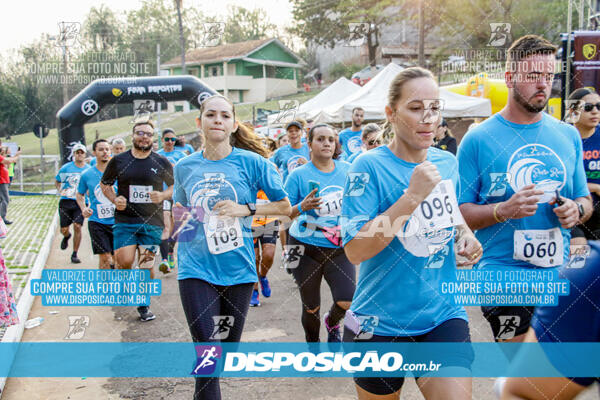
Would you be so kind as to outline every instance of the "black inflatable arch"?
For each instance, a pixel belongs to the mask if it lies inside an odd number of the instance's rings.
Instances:
[[[132,103],[137,100],[173,101],[186,100],[199,109],[200,102],[205,98],[218,92],[209,87],[196,77],[188,75],[186,76],[167,76],[139,77],[95,80],[90,84],[58,111],[57,116],[58,136],[61,159],[63,164],[69,161],[70,151],[73,142],[80,142],[85,144],[84,124],[98,113],[104,106],[117,103],[122,104]]]

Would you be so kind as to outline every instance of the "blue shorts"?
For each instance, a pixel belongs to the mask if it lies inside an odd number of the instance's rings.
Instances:
[[[474,357],[474,353],[470,343],[471,342],[468,324],[466,320],[455,318],[443,322],[432,330],[422,335],[414,336],[381,336],[373,334],[372,336],[366,339],[358,338],[356,332],[349,328],[348,321],[345,321],[343,340],[345,342],[395,342],[399,343],[424,342],[469,343],[468,347],[459,346],[450,354],[444,354],[445,361],[444,367],[462,367],[470,370]],[[354,380],[356,384],[369,393],[379,395],[388,395],[396,392],[402,388],[405,377],[355,377]],[[345,318],[348,319],[348,311]]]
[[[155,245],[160,246],[163,227],[155,225],[145,224],[136,224],[116,223],[113,228],[114,246],[114,250],[131,245],[143,245],[148,246]]]
[[[561,267],[559,271],[561,279],[568,279],[570,286],[570,294],[559,298],[559,306],[548,306],[536,307],[534,316],[531,325],[539,342],[600,342],[600,310],[598,306],[600,302],[600,254],[600,241],[588,241],[591,251],[583,268],[571,268]],[[576,356],[557,351],[551,354],[547,352],[547,357],[556,369],[560,372],[562,363],[577,365],[578,361]],[[583,386],[588,386],[599,380],[599,377],[569,377],[574,382]]]

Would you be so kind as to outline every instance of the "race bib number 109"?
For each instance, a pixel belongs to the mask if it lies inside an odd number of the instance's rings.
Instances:
[[[220,218],[216,216],[210,216],[207,223],[204,223],[206,240],[210,254],[219,254],[231,251],[241,247],[244,245],[242,229],[238,218]]]

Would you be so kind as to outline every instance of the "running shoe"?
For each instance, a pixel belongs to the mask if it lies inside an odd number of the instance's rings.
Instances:
[[[160,262],[159,269],[163,274],[167,274],[170,273],[171,268],[168,261],[164,259]]]
[[[174,269],[175,266],[174,261],[174,257],[172,253],[171,252],[168,256],[167,260],[169,265],[169,267],[171,270]]]
[[[328,321],[329,313],[326,313],[324,317],[324,323],[326,327],[328,333],[328,337],[327,341],[330,342],[339,342],[343,341],[341,339],[340,326],[339,324],[332,327],[330,327]]]
[[[75,264],[77,264],[81,263],[81,260],[79,259],[77,254],[75,253],[74,252],[71,256],[71,262]]]
[[[271,296],[271,289],[267,277],[259,277],[259,280],[261,288],[261,292],[263,296],[267,298]]]
[[[68,245],[68,242],[71,236],[71,234],[67,235],[69,236],[63,237],[63,238],[61,242],[60,248],[63,250],[67,249]]]
[[[250,306],[253,307],[258,307],[261,305],[259,299],[259,294],[258,290],[253,290],[252,297],[251,296]]]
[[[8,220],[4,220],[4,222],[6,225],[10,225],[14,223],[13,222]]]
[[[141,322],[145,322],[153,320],[156,318],[154,314],[150,311],[148,306],[141,306],[137,308],[137,309],[140,315]]]

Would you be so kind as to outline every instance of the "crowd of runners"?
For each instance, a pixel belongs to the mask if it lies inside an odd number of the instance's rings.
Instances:
[[[516,40],[507,52],[506,82],[509,92],[506,108],[469,130],[458,146],[445,121],[437,81],[430,71],[416,67],[403,69],[389,85],[385,124],[364,123],[364,109],[352,109],[352,126],[341,131],[330,125],[297,119],[286,124],[284,134],[274,140],[258,137],[249,125],[237,121],[234,103],[218,94],[201,103],[199,122],[203,143],[202,148],[176,147],[178,138],[172,128],[160,131],[161,150],[153,152],[155,129],[152,121],[139,121],[133,126],[129,151],[122,140],[97,140],[92,144],[93,163],[87,164],[84,145],[72,147],[72,162],[63,165],[56,177],[63,251],[73,235],[71,261],[78,264],[83,222],[86,217],[94,255],[99,255],[99,268],[148,268],[153,273],[155,263],[163,274],[177,272],[181,300],[193,342],[215,342],[215,316],[228,316],[226,342],[239,342],[250,305],[256,307],[272,295],[268,274],[274,262],[278,240],[283,252],[282,263],[297,285],[301,301],[297,309],[307,342],[319,342],[322,324],[329,342],[471,342],[466,310],[440,294],[440,283],[455,279],[456,267],[495,271],[510,267],[526,270],[558,269],[571,286],[569,295],[561,298],[558,306],[529,307],[517,304],[481,308],[497,341],[600,342],[600,245],[600,217],[595,209],[600,195],[600,96],[590,89],[577,89],[569,98],[580,103],[578,119],[571,125],[545,114],[554,75],[556,47],[541,37],[529,35]],[[503,398],[573,398],[597,378],[498,378],[496,388]],[[471,399],[469,371],[475,354],[458,345],[455,353],[445,354],[446,368],[456,368],[458,378],[417,378],[418,386],[426,399]],[[354,379],[359,399],[398,399],[404,377],[358,377]],[[196,377],[195,399],[220,399],[219,378]],[[576,246],[590,246],[584,269],[564,268]],[[324,278],[334,299],[321,313],[320,286]],[[147,305],[137,307],[142,322],[156,318]],[[510,361],[517,363],[525,356],[518,354]]]

